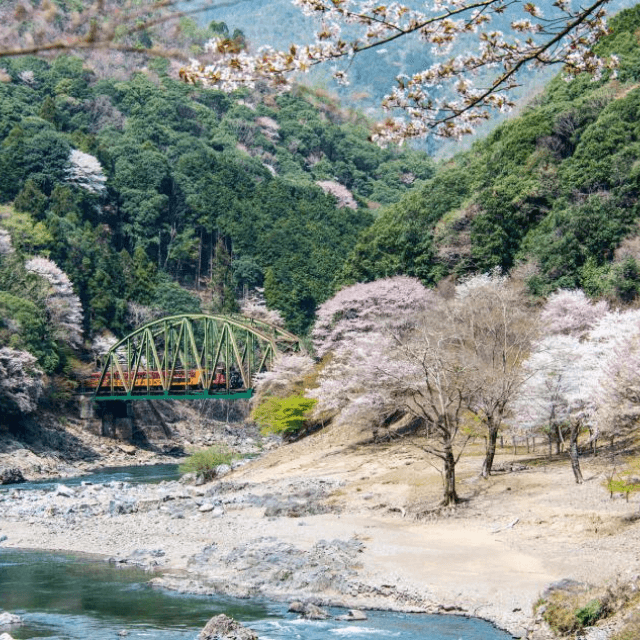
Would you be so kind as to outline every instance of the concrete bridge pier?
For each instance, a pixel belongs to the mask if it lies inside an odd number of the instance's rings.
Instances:
[[[132,437],[134,429],[134,418],[132,401],[128,400],[114,400],[100,403],[100,407],[102,422],[102,436],[125,441],[130,441]]]

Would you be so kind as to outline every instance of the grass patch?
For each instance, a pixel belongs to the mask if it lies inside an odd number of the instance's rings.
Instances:
[[[217,445],[206,449],[195,452],[185,459],[185,461],[178,466],[181,473],[195,473],[198,475],[203,475],[205,479],[213,479],[215,468],[224,464],[229,465],[235,460],[242,457],[232,452],[229,448],[223,445]]]
[[[552,630],[558,635],[565,636],[580,631],[585,627],[594,625],[597,621],[606,616],[608,612],[606,604],[599,598],[593,598],[590,593],[576,593],[572,591],[558,591],[552,593],[544,603],[546,607],[542,616]]]

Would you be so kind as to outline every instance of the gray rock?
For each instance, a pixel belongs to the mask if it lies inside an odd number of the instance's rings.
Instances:
[[[218,466],[215,469],[215,476],[216,478],[220,478],[227,475],[231,472],[231,468],[229,465],[223,464]]]
[[[55,491],[55,495],[57,496],[70,497],[74,496],[74,491],[70,488],[64,485],[58,485]]]
[[[246,628],[238,622],[224,614],[221,614],[211,619],[200,633],[197,640],[258,640],[258,635],[251,630]]]
[[[19,616],[8,612],[4,612],[0,614],[0,626],[4,626],[19,625],[23,624],[23,619]]]
[[[303,602],[299,601],[294,601],[289,604],[288,612],[290,612],[302,614],[304,611],[305,606]]]
[[[209,512],[214,510],[215,506],[214,504],[208,503],[204,503],[199,507],[198,511],[204,513]]]
[[[2,467],[0,470],[0,485],[5,484],[12,484],[21,483],[26,481],[20,469],[16,468]]]
[[[311,603],[306,603],[302,615],[304,618],[312,620],[322,620],[327,619],[331,616],[327,611],[318,606]]]
[[[367,616],[363,611],[351,609],[347,614],[336,617],[336,620],[341,621],[365,621],[369,618]]]

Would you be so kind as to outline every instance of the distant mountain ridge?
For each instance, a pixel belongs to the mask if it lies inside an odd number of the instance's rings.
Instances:
[[[364,52],[356,56],[349,66],[349,86],[341,87],[332,80],[330,65],[317,67],[309,75],[300,77],[301,82],[325,89],[338,96],[343,106],[360,109],[371,118],[377,119],[383,116],[379,103],[395,84],[395,77],[401,73],[410,74],[430,66],[434,60],[428,46],[417,38],[406,37],[382,48]],[[302,44],[312,40],[312,36],[318,22],[306,16],[288,0],[233,0],[217,6],[208,6],[198,18],[201,24],[208,24],[211,20],[224,21],[231,29],[240,28],[247,37],[250,47],[256,49],[266,44],[279,49],[286,49],[291,43]],[[557,68],[548,68],[526,73],[523,88],[515,93],[517,100],[526,100],[531,96],[533,87],[541,88],[557,72]],[[635,4],[634,0],[616,0],[607,6],[611,14]],[[443,141],[431,140],[419,146],[432,154],[441,146]],[[494,23],[492,27],[508,32],[511,17],[505,15],[502,21]],[[498,114],[493,122],[480,130],[485,133],[506,116]],[[539,5],[547,14],[553,9],[550,0],[543,0]],[[418,9],[426,3],[419,2],[405,3]],[[450,147],[456,147],[455,143],[449,143]]]

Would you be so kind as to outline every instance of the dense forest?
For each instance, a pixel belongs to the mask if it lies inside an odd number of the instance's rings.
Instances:
[[[317,306],[334,292],[334,278],[361,231],[371,224],[375,207],[397,200],[413,183],[432,176],[434,163],[422,153],[381,149],[368,141],[366,123],[317,94],[306,91],[280,96],[256,92],[230,96],[171,80],[162,61],[152,71],[138,72],[123,80],[96,76],[80,59],[62,56],[51,62],[28,58],[5,61],[0,92],[0,188],[1,224],[6,232],[0,275],[3,344],[28,349],[46,373],[61,373],[65,363],[64,350],[54,337],[44,299],[48,295],[41,276],[25,268],[24,260],[36,255],[47,258],[67,275],[84,310],[83,331],[88,343],[106,329],[120,336],[144,320],[164,313],[202,310],[234,311],[237,298],[259,286],[269,306],[280,310],[291,330],[305,333]]]

